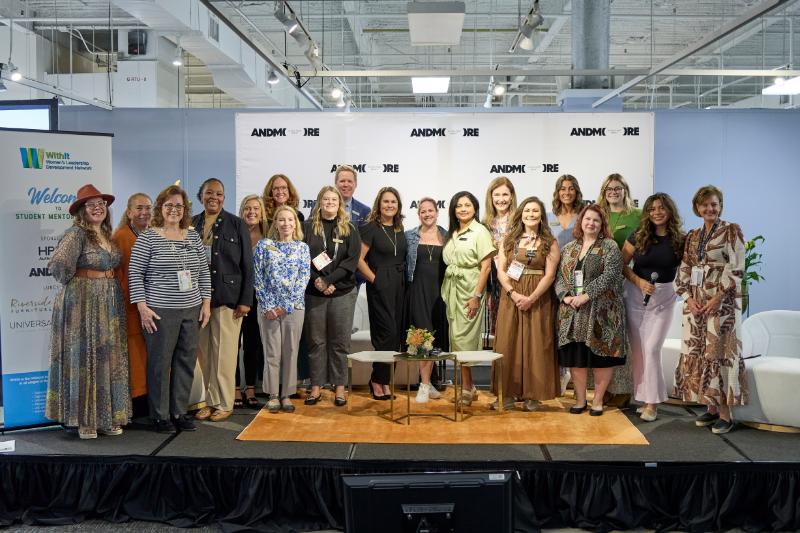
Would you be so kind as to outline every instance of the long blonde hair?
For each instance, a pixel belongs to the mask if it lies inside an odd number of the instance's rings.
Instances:
[[[509,190],[511,194],[511,201],[508,214],[510,220],[517,206],[517,200],[514,185],[507,176],[500,176],[491,181],[487,189],[485,203],[485,214],[483,222],[486,225],[491,228],[494,220],[497,216],[497,212],[493,204],[492,195],[493,191],[501,186],[505,185]]]
[[[279,233],[276,222],[279,214],[285,211],[291,213],[295,220],[295,228],[292,236],[292,240],[299,241],[303,239],[303,233],[300,221],[297,215],[297,211],[292,206],[284,205],[275,209],[273,220],[266,236],[271,239],[279,239]]]
[[[249,201],[257,200],[259,204],[261,212],[261,219],[259,223],[262,236],[266,236],[269,229],[269,225],[267,220],[265,207],[261,196],[255,194],[251,194],[244,197],[240,203],[239,212],[239,217],[243,219],[246,205]]]
[[[623,204],[624,204],[623,211],[626,215],[635,209],[632,199],[631,198],[629,186],[621,174],[613,173],[606,177],[601,186],[597,204],[601,206],[605,212],[609,213],[609,205],[606,199],[606,191],[611,181],[618,181],[623,187],[625,194]]]
[[[319,236],[323,235],[321,208],[322,198],[328,192],[332,192],[336,194],[339,200],[339,205],[336,217],[338,234],[341,236],[349,236],[351,225],[349,216],[345,210],[343,197],[337,188],[333,186],[328,185],[322,187],[318,193],[315,205],[310,214],[310,220],[312,231],[315,235]]]

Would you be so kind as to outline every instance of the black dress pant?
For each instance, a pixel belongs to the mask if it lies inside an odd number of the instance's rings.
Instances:
[[[248,313],[242,320],[240,343],[243,355],[242,360],[244,368],[244,377],[245,385],[249,387],[255,386],[257,380],[263,373],[264,358],[261,338],[258,323],[258,310],[255,304]],[[236,389],[240,389],[240,363],[237,357],[237,368],[235,376]]]
[[[371,343],[376,351],[400,351],[402,342],[402,330],[405,281],[404,268],[402,264],[397,266],[379,267],[376,272],[375,283],[367,285],[368,313],[370,325],[370,331]],[[371,381],[378,384],[388,385],[390,381],[390,368],[388,363],[373,363]]]

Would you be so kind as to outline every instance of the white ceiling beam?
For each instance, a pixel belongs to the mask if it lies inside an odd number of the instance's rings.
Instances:
[[[302,77],[321,77],[325,78],[340,77],[352,77],[356,78],[371,77],[409,77],[442,76],[458,77],[473,76],[481,77],[498,76],[522,76],[526,77],[561,76],[603,76],[607,75],[624,76],[646,76],[649,71],[645,68],[639,69],[579,69],[561,68],[543,69],[517,68],[493,69],[488,67],[476,69],[442,69],[382,70],[354,70],[298,71]],[[795,76],[800,75],[800,70],[748,69],[687,69],[666,69],[659,71],[666,75],[685,76],[717,76],[728,77],[751,76],[771,77],[782,76]]]
[[[592,103],[592,108],[596,108],[611,99],[621,94],[630,88],[663,71],[730,34],[762,15],[791,0],[765,0],[748,11],[741,16],[723,25],[717,30],[695,43],[688,46],[682,51],[655,66],[645,75],[637,76]]]

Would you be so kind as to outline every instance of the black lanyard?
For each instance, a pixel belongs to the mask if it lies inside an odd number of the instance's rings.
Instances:
[[[337,233],[338,227],[334,225],[332,232],[332,239],[335,243],[333,257],[330,259],[335,259],[338,253],[338,249],[341,239],[338,239]],[[322,233],[323,245],[323,249],[327,254],[327,241],[324,226]]]
[[[700,241],[698,245],[697,256],[697,263],[700,264],[702,263],[705,253],[705,249],[708,243],[711,239],[715,232],[719,224],[719,219],[717,219],[712,226],[711,230],[709,232],[706,236],[705,224],[700,234]]]

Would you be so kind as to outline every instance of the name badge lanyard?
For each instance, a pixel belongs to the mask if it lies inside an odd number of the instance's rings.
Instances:
[[[179,289],[180,292],[184,292],[192,289],[192,283],[191,272],[186,266],[185,248],[181,246],[181,253],[178,252],[174,241],[170,241],[171,249],[176,260],[181,266],[181,270],[176,273],[178,279]]]
[[[714,235],[719,224],[719,219],[714,222],[710,231],[706,234],[705,225],[700,234],[700,239],[698,244],[697,257],[697,264],[692,267],[692,273],[690,281],[690,285],[699,286],[703,283],[704,271],[702,264],[705,256],[705,251],[708,243]]]
[[[334,248],[333,259],[335,259],[338,253],[338,249],[341,239],[339,239],[337,234],[338,228],[334,228],[332,232],[332,239],[334,243]],[[322,232],[323,246],[323,251],[327,253],[327,241],[324,228]]]
[[[534,236],[531,247],[526,250],[527,265],[530,265],[530,263],[535,256],[537,251],[537,243],[539,235],[538,234]],[[520,239],[515,243],[514,254],[514,261],[519,251]]]
[[[384,227],[381,223],[380,226],[387,238],[393,246],[394,254],[395,258],[397,255],[397,232],[394,232],[394,240],[392,240],[392,239],[387,232]]]
[[[584,264],[586,260],[589,256],[596,245],[599,239],[592,244],[592,245],[581,260],[579,256],[577,264],[576,262],[576,267],[573,271],[574,278],[575,282],[575,290],[577,296],[583,293],[584,278],[583,273]]]

